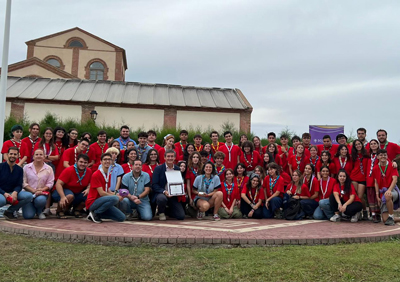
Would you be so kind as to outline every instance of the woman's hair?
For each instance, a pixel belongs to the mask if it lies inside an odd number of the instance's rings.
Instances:
[[[66,131],[63,127],[59,126],[56,126],[53,131],[53,139],[55,144],[57,138],[56,136],[56,132],[60,130],[64,132],[64,135],[62,139],[61,138],[62,145],[64,148],[68,148],[69,142],[68,135],[67,137]]]
[[[266,176],[266,175],[265,171],[263,167],[259,165],[258,164],[255,168],[255,169],[259,169],[261,173],[260,175],[260,179],[263,180]]]
[[[254,173],[253,172],[250,176],[249,180],[246,184],[246,186],[248,190],[249,191],[252,187],[252,179],[257,178],[258,178],[258,183],[259,181],[257,189],[259,189],[261,186],[261,181],[260,176]]]
[[[312,184],[313,174],[315,170],[314,166],[313,166],[309,163],[305,165],[304,168],[307,166],[308,166],[310,167],[312,171],[310,180],[308,184],[309,191],[311,188]]]
[[[248,139],[248,138],[246,134],[242,134],[241,136],[240,134],[239,142],[238,146],[241,148],[242,148],[242,144],[241,140],[243,136],[246,137],[247,141]]]
[[[128,157],[131,151],[135,151],[137,156],[136,159],[138,159],[138,152],[136,148],[131,148],[127,150],[125,150],[124,155],[124,163],[128,163],[129,160]],[[117,149],[116,147],[115,149]]]
[[[297,169],[292,173],[297,173],[298,177],[299,175],[299,180],[297,186],[293,180],[291,181],[292,185],[292,186],[296,186],[296,194],[301,194],[301,189],[303,184],[303,180],[301,171],[298,169]]]
[[[356,145],[357,141],[358,142],[362,145],[361,154],[363,158],[367,158],[369,157],[367,151],[364,146],[362,142],[359,140],[357,139],[353,141],[352,146],[351,154],[353,162],[355,162],[358,158],[358,152],[355,145]]]
[[[68,133],[69,134],[73,131],[76,131],[78,134],[78,130],[75,128],[70,128],[68,131]],[[77,137],[73,142],[73,143],[75,147],[78,143],[78,135]],[[67,137],[68,139],[68,146],[70,143],[70,139],[69,135]]]
[[[187,147],[193,147],[193,151],[196,151],[195,147],[193,143],[188,143],[185,148],[184,151],[184,159],[187,163],[188,162],[189,154],[187,149],[189,148]]]
[[[254,146],[252,142],[250,141],[247,141],[243,142],[243,143],[241,147],[241,148],[244,153],[244,149],[245,147],[249,147],[250,148],[250,152],[253,152],[254,150]]]
[[[276,175],[279,175],[280,170],[280,166],[278,164],[274,163],[270,163],[268,166],[268,169],[275,169],[276,171]]]
[[[44,138],[46,131],[51,131],[54,136],[53,129],[50,127],[46,127],[43,133],[43,135],[41,141],[39,143],[39,148],[42,147],[44,148],[45,144],[45,138]],[[54,138],[51,138],[49,142],[50,148],[53,150],[55,150],[55,147]]]
[[[337,157],[341,156],[340,155],[340,152],[342,148],[346,148],[347,152],[347,155],[346,155],[349,160],[350,158],[350,156],[349,151],[347,145],[343,144],[340,144],[335,155]]]
[[[351,180],[349,176],[345,170],[344,169],[340,169],[338,172],[337,176],[337,180],[340,186],[339,178],[339,174],[341,173],[345,173],[346,177],[346,179],[344,185],[345,186],[344,191],[346,194],[351,192]]]
[[[379,144],[378,140],[374,139],[371,139],[369,143],[370,144],[372,143],[370,142],[374,142],[373,141],[377,143],[378,147],[377,150],[381,149],[380,148],[379,146],[380,142]],[[369,147],[369,154],[373,153],[372,152],[370,145]]]
[[[179,161],[177,164],[178,168],[179,166],[179,169],[181,164],[185,164],[185,170],[183,173],[181,170],[182,177],[184,180],[186,175],[187,169],[187,163],[184,161]],[[147,161],[146,162],[147,164]]]
[[[214,176],[217,174],[216,171],[215,166],[211,161],[207,161],[203,166],[201,170],[201,174],[205,174],[205,168],[207,164],[210,164],[212,166],[212,170],[211,175],[215,175]]]
[[[243,163],[239,163],[235,166],[234,171],[234,175],[237,176],[238,176],[238,172],[237,170],[239,166],[243,168],[244,169],[246,169],[245,165]],[[244,170],[243,176],[244,176],[246,175]]]
[[[193,156],[196,155],[197,155],[199,159],[198,164],[198,170],[199,172],[202,171],[203,165],[201,160],[201,156],[200,152],[195,151],[191,154],[190,155],[188,159],[187,166],[188,169],[193,169]]]
[[[264,169],[268,169],[268,165],[271,163],[275,162],[274,156],[271,153],[267,152],[266,152],[263,156],[263,159]],[[269,157],[269,160],[267,164],[264,160],[264,158],[264,157],[266,153]]]
[[[322,158],[323,155],[327,155],[328,156],[328,160],[327,162],[329,165],[332,161],[330,152],[326,150],[325,150],[321,152],[321,160],[320,158],[321,163],[323,163]]]
[[[269,152],[269,147],[273,146],[274,148],[274,154],[273,152],[274,156],[273,154],[274,158],[275,158],[275,157],[278,153],[278,148],[276,144],[275,143],[271,143],[267,145],[266,153],[267,152]]]
[[[156,162],[158,163],[160,162],[159,159],[159,154],[157,150],[153,148],[149,150],[147,156],[146,161],[145,163],[149,165],[150,165],[151,162],[150,155],[152,152],[156,152],[157,156]]]
[[[226,179],[226,174],[229,170],[234,176],[234,172],[233,169],[229,168],[227,168],[224,172],[223,174],[225,179]],[[233,182],[233,179],[232,180]]]
[[[162,147],[164,147],[169,139],[173,138],[175,141],[175,137],[171,134],[169,134],[165,136],[163,140]],[[175,145],[173,143],[172,149],[175,149]]]

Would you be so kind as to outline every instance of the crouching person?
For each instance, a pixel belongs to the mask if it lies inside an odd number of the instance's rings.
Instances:
[[[133,162],[132,172],[124,175],[122,179],[122,189],[126,189],[129,190],[129,194],[123,199],[120,205],[122,211],[125,212],[127,220],[133,220],[133,209],[136,209],[138,213],[140,219],[147,221],[152,220],[152,213],[149,196],[150,190],[150,177],[148,173],[142,171],[142,163],[140,159],[138,159]]]
[[[225,181],[223,182],[223,186],[221,187],[223,195],[223,199],[222,204],[218,211],[219,216],[224,219],[235,218],[242,218],[242,214],[237,206],[237,199],[240,197],[238,185],[234,183],[233,178],[234,180],[234,174],[232,169],[229,168],[225,170],[224,177]]]
[[[110,175],[110,167],[112,163],[112,157],[110,153],[104,153],[101,157],[101,163],[102,167],[93,174],[91,179],[89,192],[86,203],[86,208],[89,212],[87,219],[95,223],[101,223],[103,219],[109,219],[121,222],[125,220],[125,216],[123,212],[114,206],[124,199],[121,196],[117,195],[110,191],[110,187],[109,186],[111,182]]]

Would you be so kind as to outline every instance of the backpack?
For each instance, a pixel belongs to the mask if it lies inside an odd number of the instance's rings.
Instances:
[[[304,216],[304,212],[303,212],[301,207],[300,200],[299,199],[295,199],[291,197],[288,201],[287,207],[284,211],[284,218],[287,220],[295,220],[302,219]]]

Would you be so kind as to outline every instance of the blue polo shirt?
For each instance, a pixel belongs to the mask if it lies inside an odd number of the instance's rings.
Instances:
[[[19,166],[15,164],[12,171],[8,163],[7,162],[3,162],[1,163],[0,164],[0,194],[4,195],[4,193],[9,193],[9,194],[15,191],[19,193],[22,189],[23,177],[23,169]]]
[[[123,176],[122,181],[122,188],[128,189],[130,194],[136,196],[138,196],[145,191],[145,187],[151,187],[150,181],[150,177],[148,173],[142,171],[138,179],[137,178],[137,183],[136,192],[135,189],[135,182],[133,178],[133,174],[132,173],[128,173]],[[149,197],[147,194],[144,198],[140,199],[142,201],[149,201]]]

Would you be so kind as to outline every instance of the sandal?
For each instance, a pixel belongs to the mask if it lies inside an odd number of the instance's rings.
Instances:
[[[58,212],[56,214],[57,218],[62,219],[67,219],[68,218],[63,211]]]
[[[76,210],[74,210],[74,214],[75,218],[83,218],[82,213],[82,211]]]

